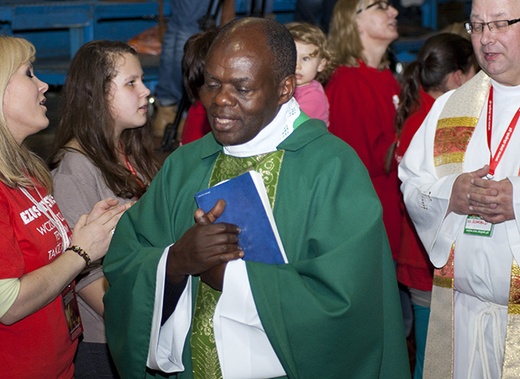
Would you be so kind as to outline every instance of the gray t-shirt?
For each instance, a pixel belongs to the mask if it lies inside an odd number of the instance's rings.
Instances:
[[[105,182],[101,172],[88,157],[76,150],[67,149],[58,167],[52,171],[54,190],[53,195],[62,213],[70,227],[73,228],[81,215],[89,213],[97,202],[110,197],[115,198],[121,202],[127,202],[131,200],[117,197]],[[78,303],[84,329],[84,342],[106,343],[104,320],[78,296]],[[90,268],[79,275],[76,285],[76,290],[78,291],[100,278],[104,277],[102,270],[101,261],[97,261]]]

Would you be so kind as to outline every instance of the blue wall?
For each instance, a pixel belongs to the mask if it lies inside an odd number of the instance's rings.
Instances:
[[[45,0],[41,1],[25,0],[0,0],[0,33],[25,37],[33,43],[37,50],[36,73],[43,80],[55,85],[63,84],[70,59],[82,44],[95,39],[109,39],[126,41],[143,31],[158,24],[159,4],[156,0],[129,1],[105,0]],[[279,22],[292,21],[296,0],[274,0],[272,7]],[[143,66],[146,76],[152,81],[148,84],[153,88],[157,73],[158,61],[147,67]],[[246,11],[246,0],[236,0],[237,16],[243,15]],[[166,17],[171,14],[170,1],[164,0],[164,11]]]

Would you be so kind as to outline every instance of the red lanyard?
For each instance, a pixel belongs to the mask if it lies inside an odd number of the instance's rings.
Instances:
[[[137,180],[137,181],[142,188],[146,188],[144,184],[139,177],[134,167],[132,166],[127,157],[125,153],[124,156],[124,157],[126,165],[130,172],[134,175]]]
[[[123,155],[125,162],[126,166],[128,169],[133,175],[137,180],[137,181],[141,187],[142,188],[144,189],[145,187],[144,183],[141,180],[134,167],[133,167],[128,159],[126,154],[123,149],[123,145],[121,141],[120,142],[120,149]]]
[[[507,147],[513,133],[516,127],[516,125],[520,116],[520,108],[518,109],[510,123],[494,155],[492,154],[491,147],[492,128],[493,120],[493,88],[491,85],[488,99],[487,116],[486,124],[487,126],[487,140],[488,146],[490,153],[490,164],[489,173],[487,177],[490,179],[492,179],[494,175],[496,167],[497,167]]]

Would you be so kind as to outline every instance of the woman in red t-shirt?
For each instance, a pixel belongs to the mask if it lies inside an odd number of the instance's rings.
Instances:
[[[129,206],[117,205],[117,201],[110,199],[97,203],[90,214],[82,216],[75,226],[73,235],[51,194],[52,182],[50,174],[44,163],[23,145],[23,141],[29,136],[47,127],[50,122],[46,116],[45,95],[49,85],[42,82],[34,75],[32,64],[35,54],[34,45],[21,38],[0,36],[0,55],[2,59],[0,71],[0,196],[0,304],[0,372],[3,378],[72,378],[74,373],[73,358],[81,329],[74,293],[74,278],[89,263],[100,258],[106,253],[113,229],[122,213]]]

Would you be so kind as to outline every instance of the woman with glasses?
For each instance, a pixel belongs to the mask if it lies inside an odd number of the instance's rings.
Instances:
[[[373,184],[383,206],[384,221],[394,258],[399,248],[400,225],[399,192],[396,167],[385,170],[385,157],[394,146],[396,134],[393,124],[400,90],[399,84],[388,67],[387,47],[398,38],[397,19],[398,11],[386,1],[362,0],[339,0],[334,8],[329,35],[329,45],[339,65],[331,77],[325,89],[330,103],[330,122],[329,131],[344,140],[354,148],[367,168]]]
[[[385,157],[389,154],[393,154],[396,138],[394,119],[399,98],[400,86],[388,66],[387,50],[390,44],[398,38],[397,19],[398,11],[386,1],[368,0],[339,0],[335,6],[330,27],[329,46],[339,65],[331,77],[325,89],[330,105],[330,122],[329,131],[344,140],[357,152],[367,169],[383,207],[383,218],[394,260],[396,260],[400,244],[400,236],[401,214],[399,205],[400,197],[396,166],[385,167]],[[408,334],[411,327],[411,319],[406,328]]]

